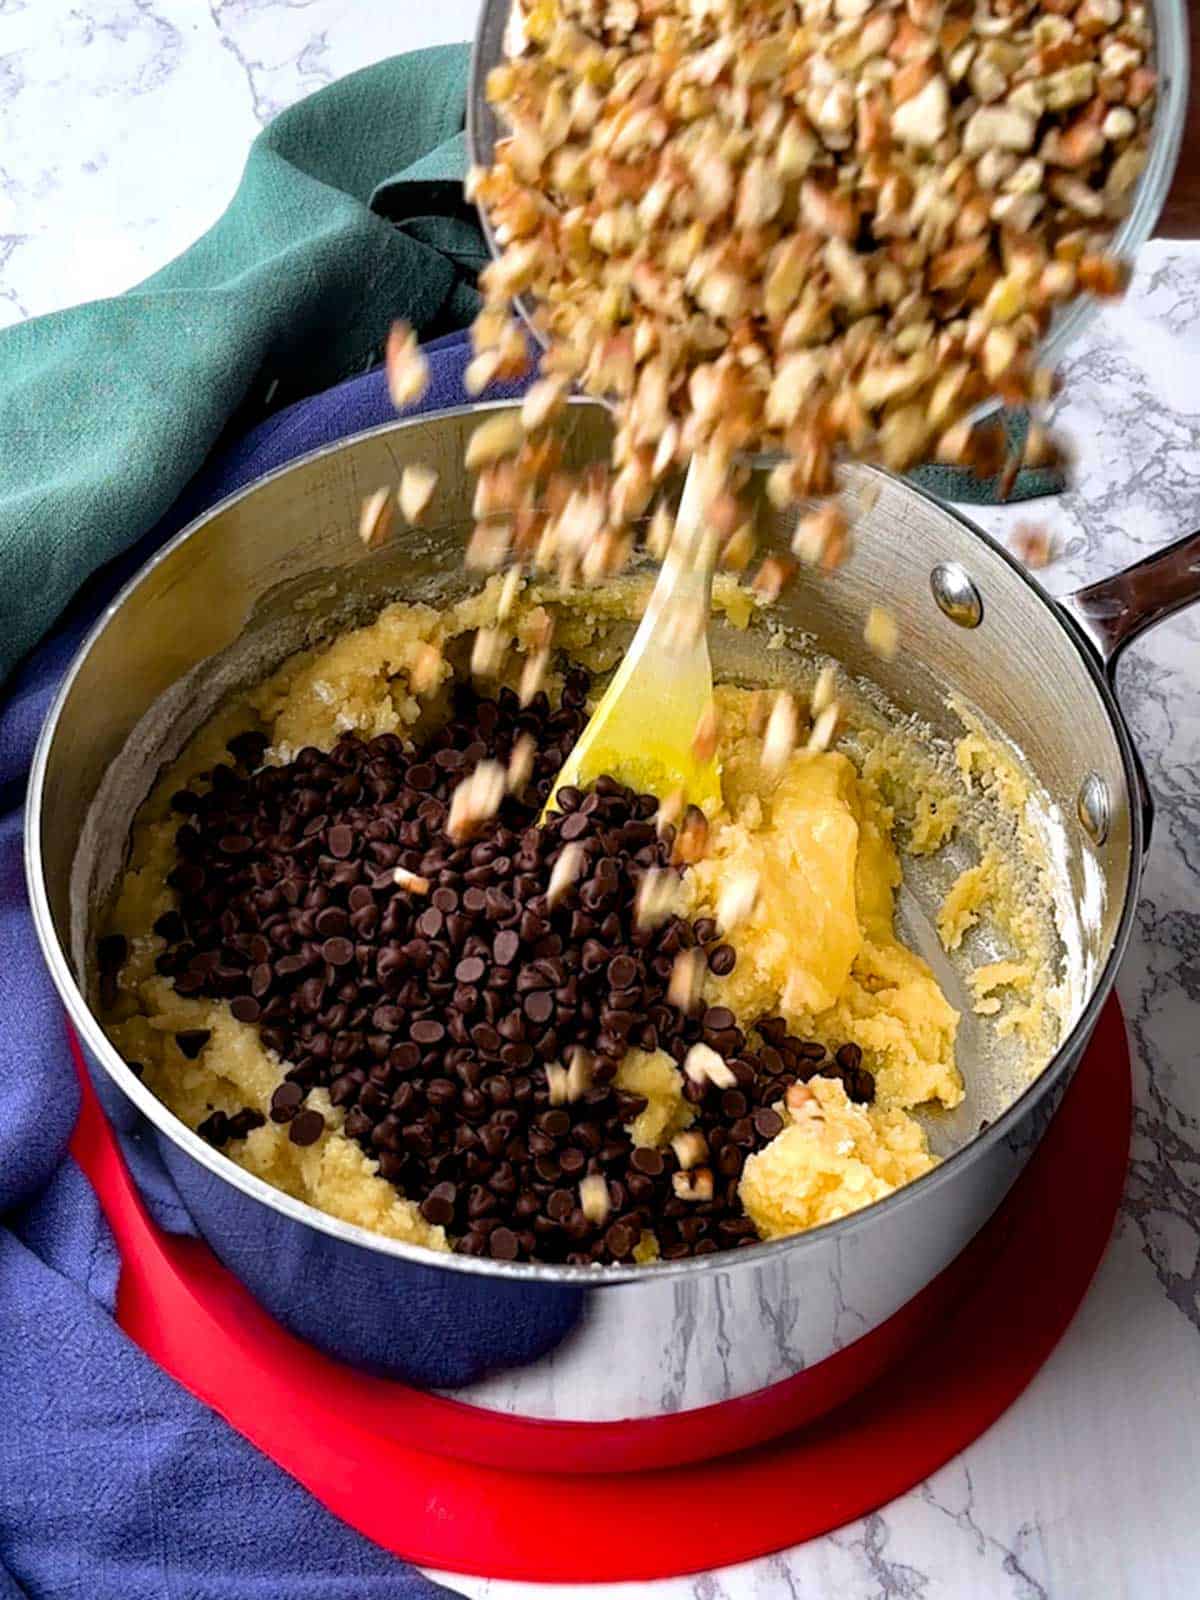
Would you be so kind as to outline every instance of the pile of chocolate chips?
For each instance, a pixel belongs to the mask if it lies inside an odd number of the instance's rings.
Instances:
[[[756,1049],[719,1004],[690,1017],[666,1000],[677,953],[700,944],[714,975],[728,975],[737,959],[711,919],[670,918],[650,931],[636,926],[633,903],[643,873],[669,865],[673,832],[655,832],[656,800],[605,778],[586,794],[567,788],[544,827],[536,822],[556,773],[583,726],[589,679],[576,669],[568,674],[558,709],[541,693],[525,710],[507,689],[491,700],[460,686],[450,720],[417,752],[390,734],[367,741],[347,733],[329,753],[304,748],[288,765],[258,767],[266,740],[244,734],[202,785],[176,795],[178,863],[168,879],[179,901],[155,926],[167,944],[157,963],[181,994],[220,997],[288,1064],[269,1111],[299,1146],[315,1142],[325,1123],[305,1097],[316,1084],[345,1112],[344,1130],[379,1162],[379,1170],[466,1254],[569,1263],[628,1262],[645,1229],[653,1231],[665,1260],[754,1243],[737,1191],[744,1161],[782,1127],[773,1106],[792,1083],[820,1073],[841,1078],[853,1099],[870,1100],[875,1085],[853,1045],[829,1059],[822,1045],[790,1038],[779,1018],[758,1022]],[[737,1086],[684,1083],[707,1143],[714,1182],[712,1200],[683,1200],[672,1188],[678,1162],[670,1149],[635,1148],[626,1130],[646,1104],[613,1083],[626,1049],[667,1050],[677,1062],[701,1039],[727,1060]],[[523,732],[537,743],[533,779],[466,843],[456,846],[444,832],[453,787],[485,757],[505,762]],[[571,1103],[551,1104],[547,1065],[564,1063],[578,1046],[587,1051],[591,1086]],[[583,849],[583,872],[552,909],[545,898],[551,868],[570,841]],[[256,1115],[248,1110],[230,1118],[215,1112],[200,1129],[216,1145],[246,1134]],[[602,1173],[610,1202],[604,1221],[591,1222],[580,1205],[580,1182]],[[396,885],[397,867],[428,881],[424,895]],[[202,1050],[206,1036],[193,1032],[178,1038],[189,1055]]]

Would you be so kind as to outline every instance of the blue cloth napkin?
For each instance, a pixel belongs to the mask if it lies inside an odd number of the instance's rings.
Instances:
[[[66,1150],[80,1104],[61,1009],[39,954],[27,903],[22,866],[22,804],[33,746],[58,682],[93,618],[150,552],[205,507],[300,454],[394,416],[379,371],[279,412],[203,470],[165,521],[120,560],[103,570],[14,676],[0,711],[0,1207],[0,1600],[341,1600],[424,1600],[449,1593],[349,1529],[145,1357],[113,1321],[119,1260],[94,1192]],[[420,410],[462,404],[466,340],[457,335],[429,346],[433,384]],[[172,1213],[169,1194],[154,1207],[160,1219]]]

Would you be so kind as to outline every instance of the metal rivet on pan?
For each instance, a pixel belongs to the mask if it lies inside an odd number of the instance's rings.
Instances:
[[[956,562],[942,562],[933,568],[930,577],[930,586],[935,601],[943,613],[957,625],[970,629],[978,627],[983,619],[984,610],[982,598],[974,582],[964,568]]]
[[[1077,800],[1077,813],[1081,826],[1096,846],[1103,844],[1109,832],[1111,809],[1109,789],[1106,781],[1093,771],[1088,773],[1080,787]]]

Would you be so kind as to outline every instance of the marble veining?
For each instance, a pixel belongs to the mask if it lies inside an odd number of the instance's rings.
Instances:
[[[1164,624],[1129,649],[1118,687],[1159,808],[1134,935],[1118,985],[1134,1044],[1136,1112],[1130,1173],[1116,1236],[1071,1330],[1025,1395],[987,1434],[917,1489],[859,1523],[780,1555],[686,1580],[582,1591],[592,1600],[644,1593],[663,1600],[1116,1600],[1199,1594],[1200,1365],[1200,856],[1200,607]],[[377,4],[372,0],[0,0],[0,326],[129,287],[184,247],[218,215],[235,186],[247,145],[265,122],[296,99],[346,72],[402,49],[470,36],[478,0]],[[1143,250],[1130,297],[1098,318],[1067,357],[1061,416],[1077,450],[1076,488],[1054,502],[969,513],[1000,539],[1034,516],[1053,527],[1062,555],[1041,577],[1060,595],[1200,527],[1200,247],[1157,243]],[[757,1311],[784,1356],[802,1355],[802,1310],[785,1299]],[[454,1578],[459,1590],[490,1600],[581,1592]],[[737,1331],[723,1312],[709,1332],[732,1373]],[[855,1337],[856,1312],[836,1301],[838,1340]],[[664,1399],[678,1390],[677,1374],[663,1373]]]

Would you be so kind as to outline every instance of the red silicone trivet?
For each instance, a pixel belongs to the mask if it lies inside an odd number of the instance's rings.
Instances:
[[[122,1249],[120,1323],[142,1348],[348,1523],[404,1558],[437,1568],[528,1581],[613,1581],[662,1577],[749,1559],[825,1533],[887,1502],[921,1480],[986,1430],[1028,1384],[1072,1319],[1107,1243],[1125,1175],[1131,1112],[1129,1057],[1120,1011],[1111,1000],[1058,1115],[1022,1178],[984,1233],[926,1295],[946,1304],[936,1329],[877,1385],[824,1419],[770,1445],[706,1463],[651,1472],[579,1476],[496,1469],[399,1442],[414,1438],[435,1449],[468,1429],[493,1430],[515,1461],[555,1460],[555,1439],[584,1425],[515,1423],[353,1372],[313,1352],[271,1321],[204,1246],[160,1233],[145,1214],[96,1100],[87,1087],[73,1149],[95,1186]],[[907,1307],[876,1338],[872,1366],[910,1320]],[[710,1409],[705,1425],[717,1428],[745,1402]],[[789,1388],[781,1385],[748,1403],[762,1405]],[[622,1424],[603,1431],[615,1452]],[[385,1400],[386,1432],[377,1424]]]

